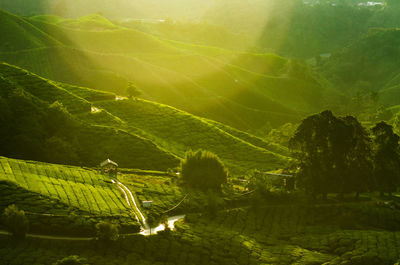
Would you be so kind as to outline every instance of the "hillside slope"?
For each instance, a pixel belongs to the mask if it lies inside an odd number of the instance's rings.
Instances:
[[[340,93],[330,88],[322,78],[311,71],[306,65],[274,55],[243,53],[234,52],[213,47],[197,45],[162,39],[139,31],[117,26],[104,30],[87,29],[87,23],[106,23],[98,17],[93,16],[72,22],[73,28],[53,18],[43,19],[37,17],[20,19],[57,40],[60,46],[34,47],[27,45],[20,47],[18,51],[0,50],[0,59],[27,69],[44,77],[57,81],[104,90],[124,95],[128,81],[135,83],[143,92],[143,98],[170,105],[197,115],[216,120],[242,130],[256,130],[268,124],[278,126],[284,123],[298,121],[303,115],[340,103],[338,99]]]
[[[89,101],[66,90],[57,84],[14,66],[2,63],[0,67],[0,84],[2,88],[0,92],[1,109],[0,118],[4,126],[1,135],[2,149],[0,154],[18,158],[31,159],[60,163],[65,163],[77,165],[95,166],[108,157],[118,160],[121,167],[133,167],[145,169],[153,169],[164,170],[178,165],[178,159],[172,154],[162,149],[149,140],[134,134],[113,127],[93,125],[76,119],[72,114],[77,113],[91,113],[92,109]],[[90,98],[104,98],[104,93],[84,88],[80,95]],[[98,96],[93,96],[94,92]]]
[[[29,49],[52,46],[58,45],[62,44],[56,40],[30,23],[26,22],[23,18],[4,12],[0,9],[0,29],[2,40],[0,43],[0,51],[14,51],[24,49]]]
[[[248,171],[257,168],[261,170],[271,170],[284,167],[289,160],[286,156],[275,153],[282,150],[276,149],[270,152],[266,146],[261,147],[254,145],[219,128],[206,120],[175,109],[168,106],[142,100],[123,100],[119,101],[107,101],[97,102],[96,105],[106,110],[119,118],[126,123],[128,132],[131,127],[145,132],[148,137],[159,145],[179,156],[183,157],[185,152],[190,149],[194,150],[201,149],[205,149],[216,153],[227,165],[235,173]]]
[[[179,157],[183,157],[186,151],[192,149],[205,149],[215,152],[227,165],[233,173],[243,173],[251,169],[270,170],[284,167],[288,160],[288,152],[283,148],[229,127],[168,106],[144,100],[119,99],[114,94],[51,81],[43,78],[17,67],[2,62],[0,66],[0,80],[3,88],[0,94],[4,109],[0,118],[8,125],[3,133],[4,148],[2,154],[13,157],[79,165],[94,166],[107,157],[114,159],[123,167],[131,167],[144,169],[165,170],[179,165]],[[23,118],[31,122],[24,124],[15,124],[12,120],[17,114],[29,110]],[[27,144],[22,140],[29,136],[35,139]],[[37,133],[29,133],[30,129]]]
[[[357,42],[343,50],[342,52],[335,55],[325,64],[324,70],[329,78],[336,81],[337,84],[349,88],[366,87],[379,92],[382,104],[390,106],[398,103],[398,97],[400,81],[399,77],[400,73],[400,51],[398,48],[400,44],[400,29],[371,29],[370,32]]]

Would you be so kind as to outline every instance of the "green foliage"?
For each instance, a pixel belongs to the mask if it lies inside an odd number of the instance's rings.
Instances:
[[[142,32],[126,28],[120,28],[105,30],[75,30],[59,25],[63,23],[48,23],[35,19],[26,19],[25,21],[58,41],[60,45],[50,45],[44,48],[34,49],[27,47],[16,52],[0,53],[0,59],[18,65],[52,80],[110,91],[121,95],[125,93],[129,81],[134,82],[148,98],[197,114],[223,122],[242,130],[257,129],[264,126],[267,120],[272,124],[280,125],[287,122],[292,122],[299,118],[299,111],[318,111],[323,106],[337,104],[338,92],[326,86],[323,79],[303,64],[301,74],[288,76],[292,64],[285,58],[271,54],[234,52],[213,47],[196,45],[162,39]],[[24,37],[29,38],[29,28]]]
[[[303,186],[307,191],[315,194],[320,193],[325,194],[329,192],[336,192],[341,193],[355,191],[362,191],[368,189],[371,185],[371,175],[372,167],[371,158],[372,154],[371,149],[371,140],[369,134],[355,118],[350,116],[339,118],[335,117],[330,111],[325,111],[319,114],[313,115],[305,119],[298,128],[290,143],[292,149],[298,151],[297,156],[299,163],[300,170],[298,174],[299,185]]]
[[[364,37],[347,47],[327,61],[323,68],[325,75],[337,85],[343,91],[355,93],[355,88],[359,87],[365,91],[365,86],[360,86],[360,82],[368,85],[367,87],[370,93],[377,93],[377,97],[375,97],[375,102],[384,106],[390,106],[397,105],[397,101],[399,92],[399,77],[400,70],[397,59],[399,56],[398,46],[400,42],[400,30],[391,28],[373,28]]]
[[[160,220],[159,216],[154,214],[150,214],[149,216],[148,214],[146,221],[150,229],[150,234],[152,233],[152,229],[156,227],[160,222]]]
[[[142,95],[142,93],[133,83],[129,82],[127,87],[126,92],[130,98],[136,98],[141,95]]]
[[[66,257],[60,260],[53,264],[54,265],[87,265],[87,260],[76,255],[73,255]]]
[[[247,187],[250,192],[253,192],[253,203],[257,206],[259,206],[262,202],[262,200],[265,200],[270,194],[272,188],[272,184],[270,178],[264,174],[260,172],[255,170],[250,173],[249,180]]]
[[[391,192],[396,191],[400,184],[400,167],[399,144],[399,136],[393,132],[393,127],[384,122],[380,122],[372,128],[372,132],[374,136],[375,149],[374,156],[374,163],[375,185],[379,191],[384,192]]]
[[[118,239],[119,235],[119,231],[118,226],[108,221],[104,221],[97,224],[96,223],[97,237],[99,241],[106,242],[115,241]]]
[[[115,100],[115,95],[78,87],[66,85],[58,85],[16,67],[5,64],[0,64],[0,80],[2,88],[1,93],[2,108],[1,119],[6,125],[2,131],[0,141],[3,147],[0,154],[12,157],[45,161],[55,163],[95,166],[107,156],[113,156],[122,167],[136,167],[146,169],[160,169],[164,170],[178,165],[178,159],[171,154],[160,148],[150,141],[138,136],[106,126],[96,126],[97,119],[108,113],[91,113],[91,104],[85,98],[93,100]],[[73,115],[78,113],[82,117],[89,116],[94,125],[85,121],[80,121],[78,117]],[[118,144],[122,142],[126,143],[124,145]],[[132,155],[138,153],[142,155]]]
[[[5,223],[9,232],[16,238],[21,239],[25,238],[25,236],[29,229],[29,222],[23,210],[19,210],[16,205],[13,204],[9,206],[4,210],[4,215]]]
[[[127,130],[137,133],[144,137],[151,139],[160,146],[180,157],[183,157],[187,149],[203,149],[208,150],[218,155],[231,172],[243,172],[251,169],[258,168],[261,170],[270,170],[280,168],[286,164],[288,152],[280,146],[234,129],[228,126],[219,125],[212,121],[201,118],[165,105],[139,99],[134,102],[127,100],[102,102],[98,105],[125,122],[129,126]]]
[[[223,184],[227,182],[228,172],[224,165],[217,155],[216,155],[211,152],[202,150],[195,151],[197,152],[189,151],[186,153],[184,158],[181,163],[181,174],[183,182],[187,185],[192,188],[196,188],[204,190],[211,190],[220,191]]]
[[[328,262],[334,264],[348,263],[363,264],[393,264],[399,259],[398,242],[400,235],[399,231],[387,231],[385,224],[387,220],[395,221],[399,214],[390,209],[374,207],[369,203],[349,205],[331,203],[326,205],[274,205],[261,207],[257,209],[249,208],[220,211],[213,219],[206,215],[194,214],[191,222],[180,222],[175,225],[177,229],[169,234],[163,233],[149,237],[138,235],[121,237],[116,244],[108,244],[105,252],[99,254],[99,247],[91,241],[73,241],[49,240],[29,238],[20,242],[11,242],[5,237],[0,238],[2,261],[10,265],[33,264],[50,264],[72,254],[87,258],[87,264],[136,264],[140,265],[159,264],[231,264],[243,265],[248,264],[322,264]],[[337,225],[338,220],[342,214],[349,215],[348,220],[357,221],[345,229]]]
[[[78,209],[84,212],[94,215],[123,215],[128,216],[130,211],[126,203],[120,195],[117,187],[109,182],[109,178],[96,172],[91,170],[87,170],[77,167],[66,166],[10,159],[0,157],[1,168],[0,171],[0,180],[10,182],[16,184],[19,189],[25,190],[25,192],[31,192],[45,196],[49,199],[54,199],[74,209]],[[42,208],[37,209],[31,208],[40,213],[47,213],[46,209],[50,210],[50,214],[58,211],[44,204]],[[23,195],[21,198],[8,197],[8,200],[14,200],[19,203],[24,203]]]

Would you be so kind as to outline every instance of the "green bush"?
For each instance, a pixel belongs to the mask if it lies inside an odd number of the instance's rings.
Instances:
[[[107,221],[104,221],[97,224],[96,223],[97,236],[100,241],[108,242],[109,241],[114,241],[118,239],[119,235],[119,231],[118,226]]]
[[[52,264],[54,265],[87,265],[87,263],[86,259],[80,258],[79,257],[75,255],[71,255],[71,256],[66,257],[60,260],[55,263]]]
[[[75,255],[74,255],[63,258],[55,263],[52,264],[54,265],[86,265],[87,263],[86,259],[81,258]]]
[[[19,210],[14,204],[7,207],[4,212],[6,225],[9,231],[14,237],[19,238],[25,238],[26,233],[29,229],[29,222],[25,215],[25,213],[23,210]]]
[[[202,150],[199,150],[195,152],[189,151],[185,154],[185,158],[181,163],[181,171],[182,179],[187,186],[204,190],[215,190],[217,191],[221,190],[221,185],[227,182],[228,172],[224,165],[217,155],[211,152]]]

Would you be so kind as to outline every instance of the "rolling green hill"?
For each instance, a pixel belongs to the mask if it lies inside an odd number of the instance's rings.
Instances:
[[[20,111],[26,111],[28,107],[32,109],[26,119],[32,121],[26,126],[11,125],[4,134],[6,146],[3,155],[29,159],[35,158],[40,160],[59,163],[66,161],[71,164],[94,166],[109,156],[124,167],[132,167],[144,169],[165,170],[179,165],[178,157],[183,157],[187,150],[204,149],[212,151],[219,155],[234,174],[242,173],[257,168],[261,170],[272,170],[284,167],[289,159],[287,149],[219,123],[192,115],[169,106],[139,99],[135,100],[124,99],[120,101],[114,94],[47,80],[20,68],[2,62],[0,66],[0,79],[3,83],[2,98],[10,111],[4,111],[4,120],[9,121]],[[29,134],[32,129],[37,130],[37,135],[33,134],[35,146],[31,144],[17,148],[12,144]],[[29,147],[38,152],[24,150]],[[14,130],[16,134],[8,133]]]
[[[16,51],[0,50],[0,60],[17,65],[51,80],[108,91],[124,95],[128,80],[134,82],[143,92],[143,98],[173,106],[196,115],[216,120],[242,130],[256,130],[268,124],[278,126],[288,122],[298,121],[306,113],[318,111],[327,106],[339,104],[339,93],[330,87],[325,81],[306,66],[287,59],[270,54],[239,53],[208,46],[196,45],[159,38],[143,32],[118,26],[103,30],[88,29],[86,21],[109,23],[98,16],[91,16],[75,21],[73,28],[63,24],[63,20],[52,17],[35,17],[31,19],[21,18],[24,22],[57,40],[58,46],[34,47],[26,45]],[[30,27],[26,27],[26,31],[20,38],[29,38]],[[0,16],[13,17],[5,13],[0,11]]]
[[[149,140],[134,134],[113,127],[94,125],[79,120],[71,114],[78,113],[90,113],[92,103],[72,92],[91,99],[104,99],[105,93],[83,88],[74,88],[68,85],[62,85],[72,91],[71,93],[55,83],[13,66],[2,63],[0,67],[0,81],[1,85],[0,96],[2,112],[0,120],[5,124],[1,139],[3,147],[1,155],[5,155],[20,158],[40,160],[58,163],[66,163],[78,165],[94,166],[108,157],[118,160],[121,166],[130,167],[165,170],[178,165],[178,159],[172,154],[160,148]],[[116,96],[107,95],[107,98],[114,100]]]
[[[0,10],[0,30],[2,38],[0,45],[0,51],[15,51],[23,49],[29,49],[59,45],[61,44],[56,40],[30,23],[25,21],[23,18],[4,12]]]
[[[283,149],[273,149],[272,145],[260,147],[252,144],[221,129],[213,125],[213,123],[167,106],[143,100],[123,100],[119,101],[108,101],[96,102],[96,106],[103,108],[114,115],[120,118],[126,124],[128,132],[132,126],[134,131],[138,129],[145,132],[148,138],[164,148],[183,158],[185,152],[190,149],[194,150],[201,149],[209,150],[217,154],[226,163],[229,168],[235,172],[242,172],[257,168],[261,170],[271,170],[283,167],[289,159],[285,156],[274,153]],[[266,149],[270,147],[273,151]]]
[[[398,48],[400,44],[400,30],[396,29],[371,29],[367,35],[352,45],[346,48],[340,53],[333,56],[328,61],[324,67],[324,70],[329,78],[335,81],[338,85],[348,89],[353,89],[359,87],[367,87],[380,93],[380,102],[387,106],[398,105],[398,91],[400,83],[399,77],[400,71],[400,51]]]
[[[105,219],[112,219],[119,224],[124,231],[137,231],[140,225],[136,219],[125,199],[116,185],[112,183],[110,177],[101,174],[94,170],[86,168],[60,165],[0,157],[0,208],[2,212],[9,205],[14,204],[25,211],[29,217],[32,231],[47,233],[51,232],[61,235],[73,234],[80,235],[93,235],[93,228],[96,223]]]
[[[77,210],[96,215],[129,214],[128,206],[119,193],[118,188],[112,184],[109,178],[90,170],[86,170],[78,167],[66,166],[12,159],[0,157],[1,166],[0,181],[7,181],[18,185],[20,189],[24,189],[35,193],[39,196],[45,196],[59,201],[63,204]],[[2,202],[2,206],[14,203],[21,204],[25,203],[29,205],[29,202],[24,202],[22,197],[14,201]],[[49,210],[56,214],[58,209],[48,209],[39,207],[38,210],[44,211]],[[30,210],[35,210],[31,207]]]

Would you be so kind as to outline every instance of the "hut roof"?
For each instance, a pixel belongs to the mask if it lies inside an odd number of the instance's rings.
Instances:
[[[103,167],[109,164],[113,165],[117,167],[118,167],[118,164],[115,162],[109,159],[106,160],[101,163],[100,162],[100,167]]]

